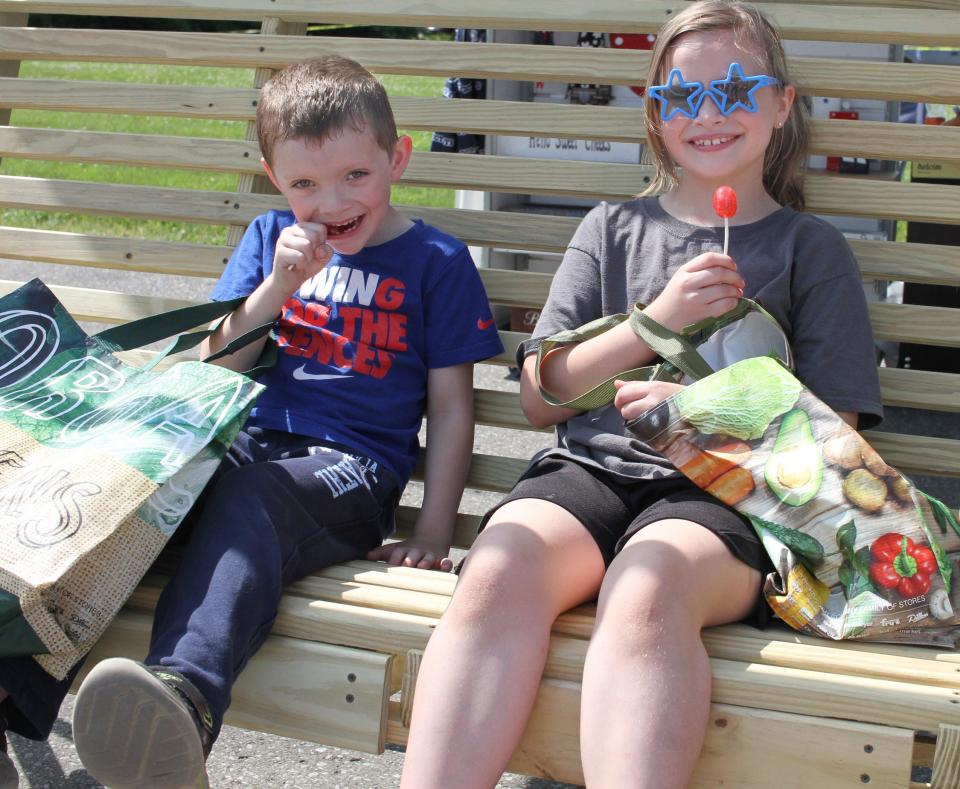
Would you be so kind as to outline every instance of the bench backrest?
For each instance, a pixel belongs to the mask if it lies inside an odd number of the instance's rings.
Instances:
[[[378,74],[455,75],[527,83],[642,84],[649,53],[635,49],[537,46],[526,33],[497,37],[519,43],[474,44],[385,38],[306,36],[308,23],[487,28],[500,31],[585,30],[652,33],[683,4],[653,0],[610,0],[601,4],[578,1],[489,0],[479,4],[412,4],[398,0],[354,0],[350,3],[315,0],[114,0],[98,3],[69,0],[0,0],[0,203],[6,216],[0,228],[0,257],[35,261],[36,274],[53,282],[53,264],[103,268],[102,289],[55,288],[74,316],[94,322],[118,322],[182,305],[178,298],[116,294],[117,272],[152,272],[176,278],[217,277],[248,221],[284,201],[265,189],[251,127],[259,86],[276,67],[329,52],[353,57]],[[651,176],[649,165],[416,152],[403,181],[431,189],[462,189],[485,194],[474,205],[486,209],[404,207],[407,211],[481,248],[561,253],[580,219],[561,207],[534,212],[506,210],[504,195],[523,194],[546,198],[622,200],[640,191]],[[404,130],[450,130],[521,137],[643,143],[643,109],[630,106],[578,106],[526,101],[462,101],[394,95],[397,124]],[[960,6],[956,0],[849,0],[847,5],[783,2],[761,4],[789,40],[960,48]],[[802,95],[960,105],[960,67],[859,60],[842,46],[829,58],[792,54],[791,67]],[[960,224],[960,184],[899,182],[889,170],[864,176],[812,171],[807,180],[808,208],[811,212],[875,220]],[[960,171],[960,128],[819,118],[813,121],[812,154],[930,162]],[[865,279],[960,286],[960,248],[865,237],[851,242]],[[960,347],[960,305],[941,307],[876,302],[870,311],[877,340]],[[955,424],[960,407],[960,374],[883,367],[881,377],[885,404],[936,411]],[[960,440],[876,432],[868,437],[889,462],[907,473],[960,478]],[[481,271],[495,305],[536,309],[546,298],[551,274],[490,268]],[[32,78],[30,62],[182,65],[183,70],[154,77],[149,69],[139,82],[71,80],[66,64],[61,76]],[[478,423],[513,430],[528,430],[515,392],[476,390]],[[248,21],[260,34],[137,31],[137,17]],[[488,492],[508,490],[525,461],[476,454],[468,485]],[[28,13],[128,16],[133,29],[79,30],[28,27]],[[120,216],[144,221],[131,238],[62,230],[72,215]],[[137,116],[247,123],[245,134],[225,122],[186,138],[139,130]],[[243,69],[246,88],[196,83],[196,67]],[[191,173],[190,188],[142,184],[139,167]],[[222,228],[218,243],[190,243],[190,228],[200,224]],[[494,361],[508,365],[524,332],[502,330],[506,353]],[[457,544],[470,544],[477,516],[463,515],[458,525]],[[41,128],[52,113],[70,112],[72,128]],[[43,160],[29,176],[8,174],[20,160]],[[106,181],[97,165],[122,165]],[[409,526],[416,512],[403,508],[400,527]],[[3,278],[0,293],[18,284]]]

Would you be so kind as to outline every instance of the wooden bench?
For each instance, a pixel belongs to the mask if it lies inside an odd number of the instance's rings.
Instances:
[[[22,109],[252,121],[259,86],[274,68],[329,51],[354,57],[378,73],[631,85],[642,84],[648,55],[643,51],[345,37],[305,37],[307,22],[532,30],[654,32],[682,3],[651,0],[569,1],[490,0],[466,6],[381,0],[174,0],[86,2],[79,0],[0,0],[0,158],[128,165],[130,176],[118,184],[60,178],[0,175],[0,207],[50,213],[42,229],[5,220],[0,228],[0,258],[33,261],[35,274],[55,284],[60,265],[102,268],[103,289],[58,286],[54,289],[74,315],[90,322],[116,323],[183,304],[176,298],[116,292],[116,280],[133,271],[169,275],[171,283],[218,276],[246,222],[283,201],[263,188],[253,134],[237,140],[21,127],[9,111]],[[704,633],[714,672],[714,708],[695,786],[956,787],[960,784],[960,654],[929,649],[818,641],[775,627],[763,632],[735,624]],[[375,753],[405,739],[420,655],[457,582],[451,575],[357,562],[330,568],[288,589],[273,636],[240,678],[228,723]],[[561,253],[579,220],[560,209],[535,213],[490,207],[509,194],[620,200],[640,191],[651,174],[648,166],[417,152],[404,179],[405,183],[486,193],[476,204],[484,210],[403,208],[480,248]],[[464,101],[396,96],[393,104],[400,128],[639,143],[643,140],[642,110],[631,107],[564,106],[526,101]],[[956,0],[848,0],[849,5],[773,2],[762,6],[789,39],[960,48],[960,8]],[[558,618],[536,708],[511,770],[580,783],[577,724],[580,675],[594,611],[585,605]],[[960,412],[960,374],[881,368],[885,405],[938,412],[945,428],[936,437],[873,431],[867,436],[888,461],[910,475],[946,480],[947,504],[957,508],[960,440],[944,437]],[[801,94],[960,104],[960,69],[934,65],[858,61],[841,51],[835,58],[790,57]],[[860,176],[815,172],[808,177],[809,211],[853,217],[960,224],[960,185],[900,182],[887,174]],[[813,154],[888,160],[927,160],[960,167],[960,130],[946,127],[822,119],[813,122]],[[249,88],[30,79],[19,76],[22,61],[67,61],[241,68],[255,70]],[[960,258],[955,247],[865,239],[852,242],[865,279],[960,285]],[[28,12],[248,21],[260,35],[30,28]],[[877,340],[960,347],[960,308],[876,303],[870,311]],[[58,216],[88,214],[226,227],[223,244],[157,240],[153,224],[140,237],[119,238],[55,231]],[[144,581],[95,653],[143,655],[152,609],[165,577],[161,566]],[[495,305],[537,308],[545,299],[551,274],[485,267],[481,273]],[[236,174],[236,188],[218,191],[137,185],[137,167]],[[478,424],[528,432],[516,393],[479,388],[475,394]],[[477,453],[470,471],[471,489],[506,492],[526,463]],[[457,522],[456,546],[469,547],[479,516],[464,511]],[[525,333],[503,330],[506,353],[494,362],[507,366]],[[933,767],[932,785],[911,780],[911,767]],[[411,527],[416,510],[405,504],[399,514],[401,534]],[[0,293],[19,284],[3,280]]]

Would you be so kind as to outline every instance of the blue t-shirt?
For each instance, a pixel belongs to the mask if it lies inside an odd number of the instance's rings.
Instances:
[[[426,404],[427,370],[486,359],[503,351],[481,280],[464,244],[417,219],[413,227],[389,242],[365,248],[355,255],[336,255],[286,302],[277,327],[279,351],[276,364],[258,379],[267,386],[246,424],[306,435],[345,445],[386,465],[405,486],[416,462],[419,449],[417,436]],[[281,231],[295,221],[291,211],[271,211],[253,220],[213,291],[212,299],[223,300],[251,294],[272,270],[276,242]]]

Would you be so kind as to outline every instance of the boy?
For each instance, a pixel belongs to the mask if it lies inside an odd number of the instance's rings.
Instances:
[[[267,388],[196,509],[191,540],[180,567],[157,606],[149,654],[143,664],[121,658],[102,662],[85,679],[75,703],[74,735],[80,757],[91,774],[111,787],[203,786],[205,760],[230,701],[230,686],[270,631],[283,587],[329,564],[365,557],[416,567],[450,569],[446,556],[473,443],[472,364],[502,350],[480,279],[464,245],[426,224],[405,218],[390,203],[390,185],[401,177],[411,154],[411,139],[398,136],[384,88],[356,62],[329,56],[284,69],[265,85],[257,111],[257,130],[267,176],[289,203],[290,211],[271,211],[253,221],[213,292],[213,299],[249,296],[203,345],[209,355],[257,326],[279,319],[277,363],[260,378]],[[415,464],[425,401],[429,427],[425,497],[412,538],[381,547],[393,527],[393,510]],[[260,340],[216,362],[237,370],[253,368],[264,343]]]

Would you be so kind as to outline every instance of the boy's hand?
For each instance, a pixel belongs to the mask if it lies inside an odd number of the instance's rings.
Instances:
[[[742,295],[745,284],[732,258],[717,252],[707,252],[692,259],[679,268],[671,278],[664,290],[644,311],[653,319],[675,331],[709,317],[717,317],[732,309]]]
[[[628,382],[615,379],[614,384],[617,390],[614,402],[624,420],[629,421],[641,415],[683,388],[684,385],[661,381]]]
[[[333,250],[326,242],[327,237],[326,228],[323,224],[307,222],[292,225],[282,230],[277,242],[274,259],[273,276],[277,282],[289,295],[298,289],[301,284],[321,271],[333,256]]]
[[[366,559],[376,561],[384,561],[395,566],[416,567],[422,569],[434,569],[448,572],[453,569],[453,561],[447,557],[448,547],[429,544],[423,541],[411,538],[407,540],[382,545],[368,552]]]

